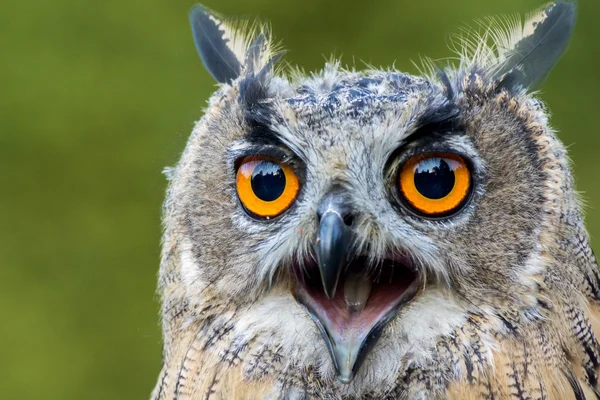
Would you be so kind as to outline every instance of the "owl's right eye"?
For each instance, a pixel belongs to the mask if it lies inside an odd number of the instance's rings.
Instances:
[[[297,176],[289,165],[270,157],[262,156],[251,156],[243,159],[238,169],[236,181],[238,197],[247,211],[258,217],[267,218],[278,216],[289,208],[296,198],[299,190],[299,184]]]
[[[399,178],[400,189],[405,201],[410,208],[421,215],[429,217],[437,217],[450,215],[460,209],[465,203],[470,192],[471,178],[468,165],[464,159],[457,154],[435,152],[416,155],[407,160],[402,167]]]

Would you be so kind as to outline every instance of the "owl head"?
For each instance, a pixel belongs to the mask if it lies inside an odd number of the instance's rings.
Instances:
[[[549,126],[545,108],[532,92],[563,54],[573,29],[576,11],[573,2],[557,2],[530,16],[524,23],[517,19],[489,21],[487,31],[460,41],[460,65],[441,67],[427,66],[422,76],[414,76],[391,69],[353,70],[332,59],[320,72],[308,74],[281,66],[282,55],[264,26],[229,22],[200,5],[190,13],[194,39],[203,64],[219,85],[201,119],[197,122],[178,165],[168,171],[170,185],[164,212],[165,229],[160,284],[162,294],[166,358],[176,353],[181,331],[201,332],[202,349],[222,357],[254,349],[271,349],[270,365],[306,376],[312,373],[323,383],[345,393],[366,393],[376,387],[391,387],[403,371],[441,359],[440,343],[478,318],[487,321],[490,344],[496,332],[520,329],[545,314],[544,304],[552,303],[560,291],[550,292],[544,282],[548,275],[566,283],[581,278],[580,271],[562,275],[561,266],[575,251],[569,239],[581,234],[579,210],[564,149]],[[245,365],[244,376],[259,373]],[[577,296],[565,287],[560,296]]]

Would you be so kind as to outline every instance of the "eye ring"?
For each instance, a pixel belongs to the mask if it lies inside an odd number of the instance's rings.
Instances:
[[[280,215],[290,207],[296,199],[299,189],[299,181],[292,168],[287,164],[273,157],[263,156],[249,156],[242,159],[239,165],[236,176],[236,188],[238,196],[244,208],[253,216],[268,219]]]
[[[429,217],[441,217],[450,215],[460,210],[468,198],[471,191],[471,174],[469,166],[463,157],[455,153],[431,152],[416,155],[405,161],[401,168],[398,181],[400,192],[407,206],[418,214]]]

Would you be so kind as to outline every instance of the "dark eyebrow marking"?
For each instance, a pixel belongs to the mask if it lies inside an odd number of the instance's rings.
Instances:
[[[245,157],[250,156],[269,156],[275,158],[284,162],[289,163],[294,160],[294,156],[281,147],[267,144],[250,144],[250,146],[246,147],[242,150],[233,151],[229,153],[232,159],[234,159],[234,169],[238,168],[240,163]]]
[[[460,110],[456,104],[452,103],[447,103],[441,107],[432,107],[427,110],[419,119],[419,123],[417,125],[422,128],[431,126],[442,125],[447,123],[456,119],[460,113]]]
[[[269,116],[272,112],[266,107],[260,107],[260,109],[255,109],[245,112],[245,119],[249,129],[245,136],[248,141],[254,144],[268,144],[282,146],[283,144],[276,132],[269,126]]]
[[[452,103],[446,103],[444,106],[435,108],[436,107],[431,107],[425,114],[421,116],[417,124],[418,128],[417,131],[434,131],[453,130],[457,124],[457,120],[460,113],[460,110],[456,104]]]
[[[267,100],[268,98],[265,80],[264,69],[257,75],[251,74],[242,79],[239,86],[240,93],[239,98],[240,105],[244,110],[244,118],[248,127],[246,138],[250,142],[258,144],[270,144],[281,145],[282,143],[277,134],[270,127],[270,122],[275,114]]]
[[[460,110],[456,104],[452,102],[448,102],[441,107],[430,107],[419,119],[415,126],[415,130],[405,140],[403,147],[411,143],[416,142],[424,137],[429,137],[433,140],[440,140],[440,136],[447,133],[458,132],[462,130],[461,123],[459,118]]]

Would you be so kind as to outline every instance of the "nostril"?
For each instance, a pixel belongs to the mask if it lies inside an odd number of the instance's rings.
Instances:
[[[319,222],[320,224],[323,214],[323,213],[318,211],[316,214],[317,218],[317,222]]]
[[[343,221],[346,226],[350,226],[352,225],[354,220],[354,216],[352,213],[348,212],[343,212],[341,213],[334,211],[335,214],[342,217]],[[320,223],[324,214],[320,212],[316,213],[317,218],[317,222],[319,222]]]
[[[347,213],[343,215],[343,218],[344,222],[347,226],[351,226],[353,222],[354,218],[354,217],[351,213]]]

